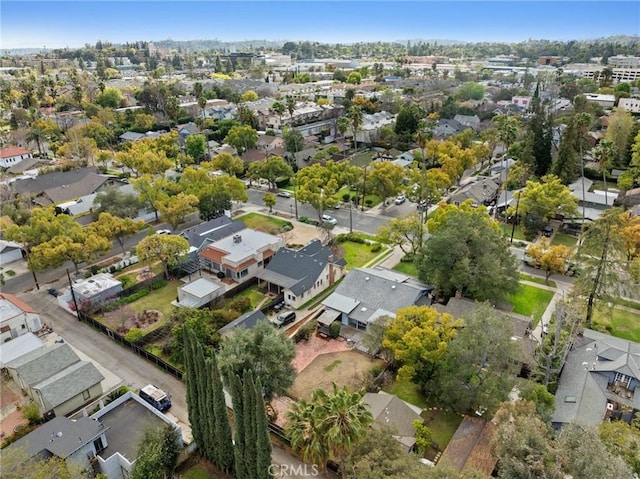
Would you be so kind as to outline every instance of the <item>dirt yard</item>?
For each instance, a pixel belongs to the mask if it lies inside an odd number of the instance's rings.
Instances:
[[[304,245],[314,239],[323,239],[323,231],[313,226],[297,222],[293,222],[294,228],[290,231],[279,234],[284,240],[287,245]]]
[[[299,373],[290,392],[293,397],[303,399],[310,399],[313,390],[320,388],[330,392],[333,381],[339,386],[346,386],[351,390],[358,390],[364,386],[369,371],[376,365],[382,366],[383,362],[379,360],[373,360],[364,354],[353,350],[318,355],[307,367]]]

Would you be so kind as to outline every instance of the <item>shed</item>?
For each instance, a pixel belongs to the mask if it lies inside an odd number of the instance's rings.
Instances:
[[[206,305],[224,293],[225,289],[221,283],[215,282],[206,278],[200,278],[179,288],[178,289],[178,301],[175,305],[182,307],[187,307],[198,308]]]

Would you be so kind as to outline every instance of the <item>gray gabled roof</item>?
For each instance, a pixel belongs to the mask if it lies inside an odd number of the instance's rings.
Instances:
[[[44,191],[78,182],[83,181],[85,177],[91,173],[96,174],[98,171],[96,167],[89,167],[63,172],[53,172],[40,175],[35,178],[15,181],[11,184],[13,189],[18,193],[40,193]]]
[[[450,199],[450,203],[461,203],[467,199],[471,199],[479,205],[494,198],[499,189],[499,184],[492,178],[483,178],[481,180],[466,186],[462,188],[452,195]]]
[[[11,445],[11,448],[25,449],[30,458],[38,455],[49,456],[54,455],[63,459],[68,457],[83,446],[90,443],[107,429],[101,422],[83,416],[75,421],[62,416],[47,422]]]
[[[28,353],[6,364],[6,367],[13,369],[31,386],[33,386],[63,370],[73,364],[80,361],[79,357],[70,347],[67,343],[58,343],[51,345],[46,345]]]
[[[285,247],[281,247],[264,270],[265,276],[260,278],[289,289],[294,295],[299,295],[312,288],[331,258],[332,252],[331,247],[324,247],[319,239],[310,241],[303,249],[293,250]],[[335,264],[344,264],[344,261],[336,261]]]
[[[81,393],[101,382],[105,378],[98,370],[93,363],[85,361],[78,361],[78,362],[57,373],[38,384],[33,388],[40,391],[44,399],[52,409],[77,396]]]
[[[245,224],[239,221],[235,222],[225,215],[221,216],[189,228],[180,233],[189,243],[191,247],[199,249],[210,242],[217,241],[223,238],[234,234],[246,228]]]
[[[394,436],[403,446],[406,452],[415,444],[415,428],[413,425],[413,420],[421,420],[421,409],[404,401],[393,395],[381,391],[377,393],[366,393],[363,398],[363,401],[373,416],[376,425],[390,427],[394,429]]]
[[[556,398],[556,406],[552,419],[552,423],[576,423],[582,425],[595,425],[600,423],[604,417],[607,403],[607,389],[609,373],[619,372],[640,380],[640,344],[587,329],[585,329],[582,337],[578,337],[574,346],[568,355],[560,378]],[[635,393],[634,404],[640,406],[640,394]]]
[[[254,311],[248,312],[242,315],[226,325],[219,329],[218,332],[222,334],[230,331],[237,328],[243,327],[249,329],[253,328],[259,320],[266,320],[265,314],[260,310],[256,310]]]
[[[429,291],[430,287],[412,281],[410,276],[381,268],[357,268],[351,270],[344,278],[333,294],[328,297],[322,304],[342,312],[354,314],[353,310],[357,306],[359,315],[368,320],[378,316],[377,311],[395,313],[398,309],[413,305]],[[364,317],[360,312],[366,313]]]
[[[112,176],[102,175],[95,173],[89,173],[80,181],[45,190],[44,193],[49,200],[55,204],[91,194],[97,192],[99,188],[106,183],[115,179],[116,177]]]
[[[140,133],[129,131],[127,131],[119,136],[119,140],[120,139],[124,141],[136,141],[140,139],[145,137],[145,135]]]

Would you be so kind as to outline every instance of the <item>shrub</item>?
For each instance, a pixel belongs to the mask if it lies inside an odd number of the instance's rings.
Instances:
[[[291,231],[293,229],[293,225],[289,222],[283,226],[282,229],[284,231]]]
[[[165,280],[161,280],[157,282],[152,284],[151,287],[153,290],[157,290],[162,288],[166,286],[169,283]]]
[[[128,387],[123,385],[117,389],[108,394],[107,398],[105,399],[104,404],[106,405],[114,401],[125,394],[131,390]]]
[[[373,252],[377,252],[381,250],[382,249],[382,245],[379,243],[374,243],[371,247],[371,251]]]
[[[350,193],[344,193],[342,196],[343,201],[345,202],[349,201],[351,197]]]
[[[368,208],[369,207],[373,204],[373,200],[369,198],[365,199],[365,204]]]
[[[117,279],[121,281],[123,290],[124,289],[126,289],[130,287],[137,282],[136,281],[131,275],[122,275]]]
[[[100,268],[96,265],[92,265],[91,267],[90,265],[90,271],[92,275],[96,275],[98,273],[99,269]]]
[[[376,378],[382,373],[383,369],[384,368],[380,365],[375,365],[370,369],[369,373],[371,377],[375,379]]]
[[[125,340],[131,343],[135,343],[143,337],[144,337],[144,332],[140,329],[136,327],[132,328],[127,332],[125,336]]]
[[[149,294],[150,290],[148,288],[144,288],[132,294],[117,301],[116,302],[116,303],[123,304],[128,304],[132,303],[141,298]]]
[[[234,299],[230,303],[228,307],[242,314],[247,312],[251,310],[252,306],[251,301],[249,297],[239,297]]]
[[[28,420],[30,425],[32,426],[40,424],[43,420],[42,414],[41,416],[39,406],[34,401],[30,401],[23,409],[23,414],[24,418]]]
[[[348,241],[351,242],[362,244],[366,244],[367,240],[358,235],[354,233],[343,233],[341,234],[340,234],[335,237],[335,241],[338,243],[343,243]]]
[[[317,320],[311,320],[305,324],[297,330],[294,336],[294,342],[298,342],[303,340],[308,341],[315,332],[317,327]]]
[[[309,218],[305,216],[300,216],[298,221],[302,223],[309,223]]]
[[[335,339],[336,338],[340,335],[341,328],[341,324],[339,321],[335,321],[330,325],[329,332],[331,337]]]

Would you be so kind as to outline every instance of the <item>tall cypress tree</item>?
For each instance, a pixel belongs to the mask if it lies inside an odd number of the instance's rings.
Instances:
[[[216,419],[214,430],[216,448],[218,460],[217,464],[219,468],[226,472],[232,471],[234,463],[234,453],[231,430],[225,400],[222,382],[215,355],[211,357],[211,370],[210,375],[212,382],[210,389],[212,397],[212,413]]]
[[[202,441],[199,445],[204,456],[209,460],[213,462],[212,451],[212,444],[215,440],[211,431],[209,414],[208,413],[208,396],[210,396],[207,366],[202,345],[196,342],[195,352],[196,362],[196,369],[199,392],[198,398],[198,412],[201,431]]]
[[[243,376],[243,403],[245,444],[244,451],[244,458],[248,474],[248,479],[255,479],[257,470],[256,457],[257,452],[256,447],[256,413],[255,386],[252,371],[245,370]]]
[[[231,375],[229,383],[232,399],[234,418],[234,462],[234,467],[235,479],[248,479],[246,464],[244,460],[245,441],[244,416],[242,388],[242,381],[238,375]]]
[[[548,116],[541,105],[540,99],[535,97],[532,102],[533,117],[531,119],[529,125],[529,129],[533,137],[532,152],[535,159],[534,172],[536,176],[541,177],[547,174],[551,166],[552,160],[551,146],[552,135],[550,122]]]
[[[576,126],[572,117],[569,121],[563,133],[559,148],[558,155],[552,169],[552,173],[559,177],[563,184],[568,184],[577,179],[580,175],[580,164],[576,147],[578,136]]]
[[[256,479],[267,479],[271,477],[269,469],[271,462],[272,448],[268,428],[268,422],[264,400],[262,396],[262,388],[259,378],[256,383],[255,391],[256,397],[255,401],[256,405],[256,409],[255,413],[256,419]]]
[[[189,420],[191,427],[193,437],[196,443],[201,446],[203,441],[202,432],[200,424],[200,417],[198,406],[198,398],[200,394],[197,377],[196,359],[194,350],[195,344],[195,340],[191,331],[186,328],[183,335],[184,347],[184,356],[186,387],[186,396]]]

